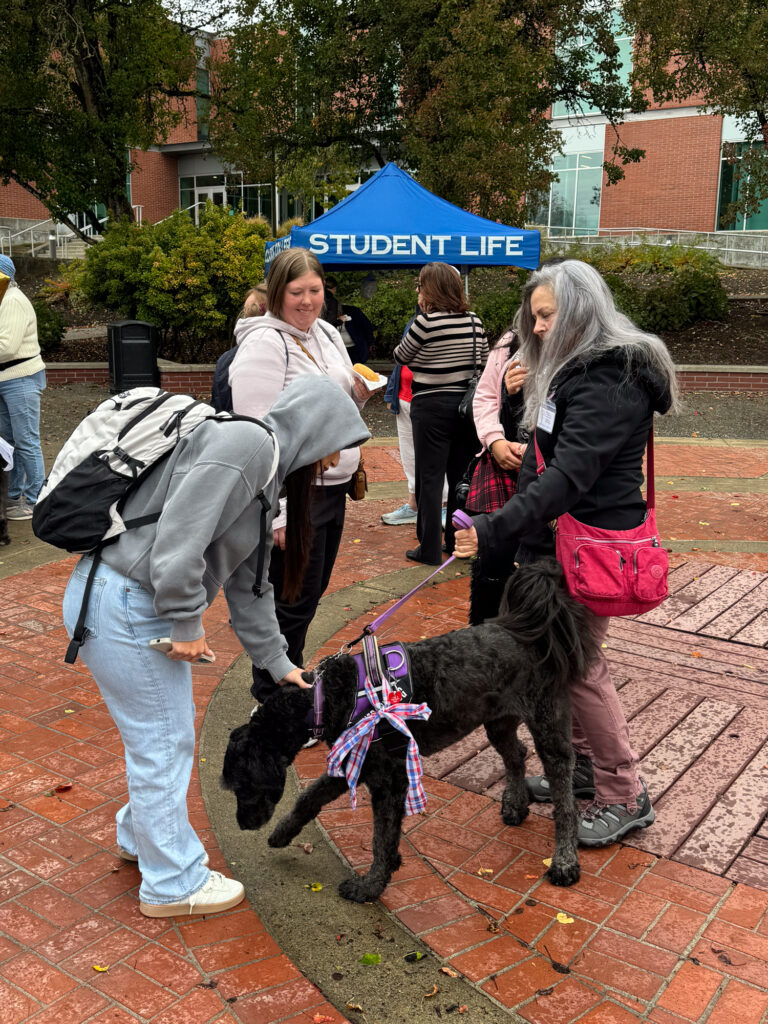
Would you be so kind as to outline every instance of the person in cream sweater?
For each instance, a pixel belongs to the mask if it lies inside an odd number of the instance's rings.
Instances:
[[[39,434],[40,396],[46,385],[45,368],[38,341],[36,316],[33,306],[15,282],[15,265],[8,256],[0,253],[0,272],[10,278],[10,284],[0,302],[0,435],[14,447],[14,459],[9,478],[7,519],[12,520],[27,520],[32,518],[32,510],[43,483],[45,474]]]

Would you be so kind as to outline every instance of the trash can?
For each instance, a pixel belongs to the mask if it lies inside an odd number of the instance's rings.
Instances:
[[[160,375],[157,363],[157,328],[149,322],[126,320],[108,324],[108,356],[110,392],[116,393],[140,386],[160,387]]]

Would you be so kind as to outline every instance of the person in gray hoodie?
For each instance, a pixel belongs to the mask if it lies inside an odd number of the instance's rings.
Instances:
[[[188,819],[186,796],[192,770],[195,736],[190,663],[214,657],[206,639],[202,617],[220,589],[224,590],[234,630],[252,660],[276,682],[304,685],[300,668],[291,662],[276,619],[274,594],[268,576],[273,524],[283,489],[290,495],[284,587],[298,593],[311,544],[308,494],[316,475],[337,464],[341,452],[371,437],[353,401],[329,378],[304,376],[286,387],[263,420],[206,421],[179,442],[169,457],[148,474],[125,505],[127,519],[160,512],[159,520],[128,531],[103,550],[89,603],[86,641],[81,653],[120,732],[125,751],[129,801],[116,815],[118,854],[140,865],[140,911],[151,918],[219,912],[238,904],[245,893],[240,882],[207,869],[208,858]],[[72,637],[91,563],[86,554],[73,571],[64,596],[64,624]],[[167,654],[149,647],[153,639],[169,638]],[[262,495],[270,507],[264,517]]]

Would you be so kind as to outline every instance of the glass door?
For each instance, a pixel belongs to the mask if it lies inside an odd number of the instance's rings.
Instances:
[[[195,209],[195,223],[199,223],[199,216],[201,208],[203,207],[207,200],[211,200],[215,205],[222,206],[227,206],[226,195],[226,191],[224,186],[211,186],[203,188],[196,188],[196,203],[198,204]]]

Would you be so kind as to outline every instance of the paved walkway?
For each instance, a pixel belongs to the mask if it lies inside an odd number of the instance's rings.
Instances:
[[[381,901],[399,921],[487,996],[491,1020],[555,1024],[624,1024],[645,1019],[660,1024],[763,1024],[768,1018],[768,760],[765,695],[768,634],[768,444],[657,443],[659,521],[674,551],[673,598],[641,620],[615,620],[606,647],[658,812],[657,824],[625,846],[582,852],[583,879],[570,890],[556,889],[542,879],[552,842],[552,824],[540,806],[520,828],[502,828],[498,813],[499,766],[479,736],[428,761],[428,811],[406,822],[403,865]],[[65,558],[0,581],[0,1023],[126,1024],[130,1021],[181,1024],[344,1021],[344,1017],[280,950],[248,904],[210,920],[148,920],[137,913],[138,870],[116,857],[113,817],[126,792],[120,741],[86,670],[64,666],[60,600],[73,560]],[[318,654],[335,649],[374,613],[359,614],[361,594],[384,607],[375,582],[388,573],[420,574],[402,558],[413,532],[380,525],[402,475],[393,441],[372,444],[367,459],[373,482],[368,501],[352,506],[331,590],[340,614],[337,628]],[[414,638],[465,625],[467,580],[448,569],[445,580],[411,601],[392,625],[399,638]],[[200,720],[219,679],[240,654],[221,600],[208,612],[207,630],[219,659],[215,667],[194,667],[193,682]],[[327,834],[353,868],[363,868],[371,858],[369,809],[351,812],[343,799],[322,816]],[[189,797],[192,818],[217,868],[225,866],[195,777]],[[323,771],[324,753],[316,748],[300,755],[297,772],[306,781]],[[29,542],[28,524],[12,524],[15,545]]]

